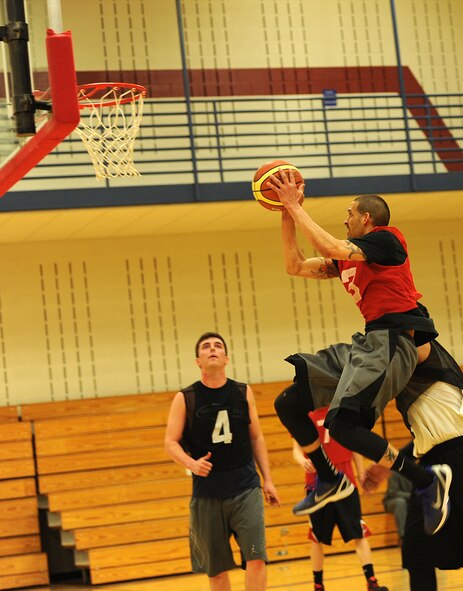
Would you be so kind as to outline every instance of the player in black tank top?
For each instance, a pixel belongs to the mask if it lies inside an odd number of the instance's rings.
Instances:
[[[208,388],[200,380],[183,390],[187,411],[187,419],[182,442],[193,458],[197,459],[211,452],[211,458],[214,468],[206,479],[193,473],[193,497],[232,497],[247,489],[256,487],[260,485],[254,461],[249,431],[250,418],[246,393],[246,385],[227,378],[226,384],[218,388]]]
[[[165,442],[166,451],[174,461],[191,471],[193,478],[193,492],[190,504],[190,551],[193,571],[209,575],[211,588],[229,588],[228,571],[236,566],[229,540],[234,536],[240,546],[242,563],[246,568],[246,583],[257,591],[266,591],[266,563],[268,559],[266,552],[263,495],[269,504],[279,505],[278,495],[271,479],[267,451],[260,426],[253,393],[249,386],[227,378],[225,368],[228,362],[225,340],[217,333],[204,333],[196,344],[196,362],[201,371],[201,380],[177,393],[172,403],[167,423]],[[262,476],[262,491],[256,463]]]

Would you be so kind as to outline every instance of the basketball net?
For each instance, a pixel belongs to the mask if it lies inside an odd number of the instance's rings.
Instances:
[[[141,123],[145,91],[144,87],[123,83],[95,83],[78,87],[78,96],[81,109],[86,109],[90,111],[88,117],[82,117],[79,125],[75,130],[82,140],[91,158],[98,181],[114,177],[141,176],[134,164],[134,143]]]

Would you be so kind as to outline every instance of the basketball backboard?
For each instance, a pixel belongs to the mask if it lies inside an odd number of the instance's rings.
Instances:
[[[47,0],[48,29],[40,28],[43,19],[37,19],[37,26],[31,16],[32,0],[1,0],[0,20],[2,59],[0,65],[1,80],[0,85],[0,197],[4,194],[33,167],[39,162],[77,126],[80,120],[80,113],[77,95],[77,85],[71,33],[62,29],[60,0]],[[30,40],[34,41],[35,48],[42,43],[46,51],[42,57],[45,67],[35,69],[33,61],[30,56]],[[40,52],[34,52],[40,61]],[[35,90],[46,91],[39,95]],[[33,4],[36,13],[37,4]]]

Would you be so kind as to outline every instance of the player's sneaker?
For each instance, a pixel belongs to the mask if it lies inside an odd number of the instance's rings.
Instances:
[[[367,579],[367,591],[389,591],[387,586],[380,586],[376,577],[371,577]]]
[[[322,584],[315,583],[314,586],[314,591],[325,591],[324,585]]]
[[[424,529],[427,534],[432,535],[439,531],[445,523],[448,517],[450,510],[449,490],[452,479],[452,471],[449,465],[443,464],[437,464],[427,468],[434,473],[434,480],[428,487],[415,491],[421,496],[423,505]]]
[[[310,514],[320,509],[329,503],[337,501],[347,497],[354,491],[354,486],[348,478],[343,472],[339,472],[335,482],[327,482],[317,479],[316,485],[303,500],[296,504],[293,508],[293,514],[300,516]]]

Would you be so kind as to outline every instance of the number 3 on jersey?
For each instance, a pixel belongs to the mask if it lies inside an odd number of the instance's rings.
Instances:
[[[348,292],[350,292],[354,299],[354,302],[357,304],[362,298],[360,291],[358,287],[354,282],[356,273],[356,268],[349,268],[342,271],[341,275],[341,279],[344,284],[346,284],[346,288]]]
[[[230,425],[229,418],[227,410],[220,410],[217,415],[217,416],[212,435],[212,443],[221,443],[230,444],[232,441],[232,437],[233,435],[230,429]]]

